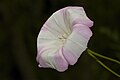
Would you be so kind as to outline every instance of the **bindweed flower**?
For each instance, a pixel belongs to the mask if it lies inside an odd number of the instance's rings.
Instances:
[[[68,69],[68,65],[73,65],[75,64],[82,53],[82,52],[86,50],[87,46],[89,40],[92,35],[92,33],[90,29],[91,26],[93,26],[93,21],[92,21],[87,17],[85,12],[83,8],[81,7],[66,7],[64,8],[59,10],[52,14],[52,15],[45,23],[41,29],[41,30],[38,36],[37,41],[37,51],[38,49],[37,58],[37,62],[39,63],[39,67],[50,68],[56,69],[57,70],[61,72],[66,71],[64,70]]]

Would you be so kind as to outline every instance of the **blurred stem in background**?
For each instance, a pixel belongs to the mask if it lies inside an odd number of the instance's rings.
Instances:
[[[22,33],[20,32],[23,32],[19,30],[21,30],[20,27],[18,28],[13,28],[16,30],[12,30],[13,32],[12,31],[13,36],[12,34],[13,40],[12,39],[13,43],[13,45],[12,43],[14,57],[18,67],[19,67],[20,70],[24,79],[27,80],[34,80],[32,79],[37,80],[36,76],[34,72],[34,70],[32,66],[30,61],[32,61],[28,58],[30,57],[26,54],[27,52],[27,50],[24,43]]]
[[[120,62],[114,59],[101,55],[89,49],[87,49],[88,54],[93,58],[101,65],[109,71],[118,77],[120,77],[120,75],[111,69],[102,62],[96,57],[97,56],[101,58],[103,58],[110,61],[114,62],[120,65]],[[94,56],[94,55],[95,55],[96,56]]]

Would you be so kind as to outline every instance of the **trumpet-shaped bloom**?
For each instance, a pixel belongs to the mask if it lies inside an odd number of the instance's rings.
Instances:
[[[39,62],[39,67],[50,68],[56,69],[57,70],[61,72],[66,70],[67,68],[68,70],[68,65],[73,65],[75,64],[82,53],[82,52],[86,50],[87,46],[89,40],[92,35],[92,33],[90,29],[91,26],[93,26],[93,21],[90,20],[87,16],[83,8],[81,7],[66,7],[64,8],[59,10],[52,14],[52,15],[45,23],[41,29],[38,36],[37,41],[37,48],[38,52],[37,55],[37,59],[36,57],[38,64]]]

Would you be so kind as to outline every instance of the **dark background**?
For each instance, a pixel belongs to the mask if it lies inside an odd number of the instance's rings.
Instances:
[[[79,6],[84,7],[85,10],[90,19],[94,21],[94,25],[92,28],[93,33],[94,33],[89,43],[88,47],[94,51],[95,51],[101,54],[115,59],[120,61],[120,0],[0,0],[0,80],[120,80],[120,78],[117,77],[105,69],[94,60],[88,53],[84,52],[77,62],[74,66],[70,66],[68,70],[62,73],[55,71],[57,70],[49,69],[42,69],[38,68],[36,60],[36,56],[37,52],[36,42],[37,36],[41,27],[50,15],[57,10],[67,6]],[[120,74],[120,65],[111,62],[103,59],[99,59],[102,61],[111,68],[115,71]]]

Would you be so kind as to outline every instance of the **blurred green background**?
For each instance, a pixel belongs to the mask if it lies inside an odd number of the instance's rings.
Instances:
[[[94,25],[92,28],[93,33],[94,33],[89,43],[88,47],[94,51],[95,51],[101,54],[115,59],[120,61],[120,0],[0,0],[0,80],[120,80],[120,78],[117,77],[105,69],[94,60],[88,53],[84,52],[77,62],[74,66],[69,66],[68,70],[62,73],[55,71],[57,70],[49,69],[44,69],[38,68],[38,64],[36,61],[36,57],[37,51],[36,42],[37,36],[41,28],[41,27],[50,15],[57,10],[67,6],[79,6],[84,7],[85,10],[90,19],[94,21]],[[115,71],[120,74],[120,65],[111,62],[103,59],[99,59],[102,61],[111,68]]]

